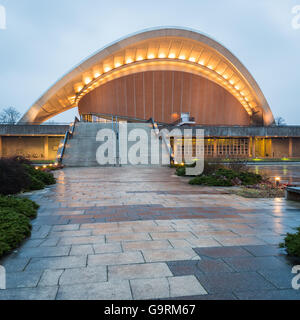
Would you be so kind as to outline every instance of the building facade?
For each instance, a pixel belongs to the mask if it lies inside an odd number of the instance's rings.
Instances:
[[[22,118],[19,125],[25,128],[34,125],[40,128],[42,123],[63,112],[77,107],[82,121],[89,122],[114,121],[145,122],[151,118],[161,126],[175,126],[183,113],[189,114],[193,121],[193,128],[205,128],[205,157],[282,158],[293,158],[300,157],[299,147],[300,143],[300,127],[274,127],[274,118],[267,101],[257,83],[245,66],[227,49],[220,43],[205,35],[191,30],[175,28],[159,28],[145,31],[120,40],[104,48],[77,66],[56,83],[37,101],[33,104]],[[2,135],[0,147],[2,156],[8,156],[14,153],[21,153],[31,158],[53,159],[58,142],[61,138],[60,128],[55,136],[17,135]],[[25,152],[30,148],[31,152]]]

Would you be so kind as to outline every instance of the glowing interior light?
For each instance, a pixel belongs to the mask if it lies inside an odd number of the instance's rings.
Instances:
[[[235,89],[238,90],[241,88],[239,86],[235,86]]]
[[[133,59],[132,58],[128,58],[126,61],[127,64],[129,64],[133,62]]]
[[[228,76],[227,75],[223,75],[224,80],[225,79],[228,79]]]
[[[77,87],[77,90],[75,91],[79,92],[84,88],[81,86]]]
[[[200,65],[204,65],[204,61],[200,60],[202,61],[199,61],[199,63]]]
[[[106,72],[108,72],[112,69],[109,67],[105,67],[104,70]]]
[[[245,96],[245,93],[243,92],[240,93],[242,94],[240,95]]]
[[[96,78],[100,77],[101,74],[98,72],[97,71],[94,75],[95,79]]]
[[[246,96],[245,100],[248,102],[249,100]]]
[[[137,61],[142,61],[144,58],[142,56],[138,56],[140,57],[137,57]]]
[[[180,55],[179,58],[179,59],[184,60],[185,60],[186,57],[184,55]]]
[[[148,57],[148,59],[154,59],[155,58],[154,54],[149,54]]]
[[[117,68],[121,66],[123,64],[119,63],[116,63],[115,66]]]
[[[197,60],[193,57],[190,57],[189,61],[194,62]]]
[[[212,70],[214,68],[210,65],[207,67]]]
[[[176,57],[174,53],[171,53],[169,56],[169,58],[174,59]]]
[[[229,83],[233,85],[234,83],[234,81],[233,80],[228,81],[231,82]]]
[[[166,56],[164,53],[160,53],[159,56],[159,58],[165,58]]]
[[[85,80],[85,84],[88,84],[92,81],[91,78],[86,78]]]

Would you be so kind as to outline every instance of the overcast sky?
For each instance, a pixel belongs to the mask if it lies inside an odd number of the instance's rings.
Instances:
[[[281,116],[290,124],[300,124],[300,29],[292,29],[292,19],[296,16],[292,14],[292,7],[300,4],[300,0],[174,0],[129,1],[119,0],[110,1],[91,0],[0,0],[0,4],[6,8],[7,30],[0,30],[0,108],[14,106],[23,114],[51,85],[81,61],[107,44],[127,35],[147,28],[161,26],[178,26],[192,28],[209,35],[227,47],[242,61],[260,85],[270,105],[275,117]],[[75,109],[54,118],[58,121],[71,121],[75,113]]]

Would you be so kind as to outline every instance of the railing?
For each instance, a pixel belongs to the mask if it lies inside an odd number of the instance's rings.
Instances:
[[[63,158],[66,146],[68,139],[72,137],[74,133],[75,127],[77,122],[79,122],[78,118],[76,116],[75,119],[73,123],[71,123],[69,129],[66,131],[65,136],[62,142],[59,147],[56,159],[58,163],[62,163]]]
[[[162,131],[161,135],[157,124],[153,119],[154,118],[151,118],[147,121],[150,122],[151,122],[156,135],[157,136],[161,136],[164,144],[170,157],[171,162],[174,162],[174,154],[170,141],[167,141],[164,131]]]

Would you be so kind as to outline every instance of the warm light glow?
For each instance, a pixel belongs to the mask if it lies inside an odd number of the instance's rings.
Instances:
[[[87,79],[86,77],[84,81],[86,85],[90,83],[92,81],[91,78],[88,77]]]
[[[95,78],[97,78],[101,76],[102,75],[98,72],[97,71],[94,75]]]
[[[185,60],[186,57],[184,55],[180,55],[179,58],[179,59],[184,60]]]
[[[169,56],[169,58],[173,59],[177,56],[173,53],[170,53]]]
[[[121,66],[123,64],[119,63],[116,63],[115,66],[115,68],[117,68]]]
[[[196,59],[193,57],[192,56],[189,60],[189,61],[194,62],[196,62]]]
[[[109,67],[105,67],[104,70],[106,72],[108,72],[112,69]]]
[[[279,181],[278,182],[282,179],[279,177],[275,177],[275,181]]]
[[[225,79],[228,79],[228,76],[227,75],[223,75],[224,80]]]
[[[154,59],[155,58],[154,54],[149,54],[148,57],[148,59]]]
[[[235,89],[238,90],[241,88],[239,86],[235,86]]]
[[[204,61],[199,61],[200,66],[201,65],[204,65]]]
[[[83,88],[84,87],[81,86],[77,87],[77,88],[76,92],[79,93]]]
[[[159,58],[165,58],[166,56],[164,53],[160,53],[159,56]]]
[[[145,59],[141,56],[140,55],[137,59],[137,61],[141,61]]]
[[[133,62],[133,59],[132,58],[128,58],[126,61],[127,64],[129,64]]]
[[[234,81],[233,80],[228,81],[231,82],[229,83],[233,85],[234,83]]]
[[[210,65],[207,67],[212,70],[214,68]]]
[[[40,167],[35,167],[36,170],[40,169],[38,168]]]

